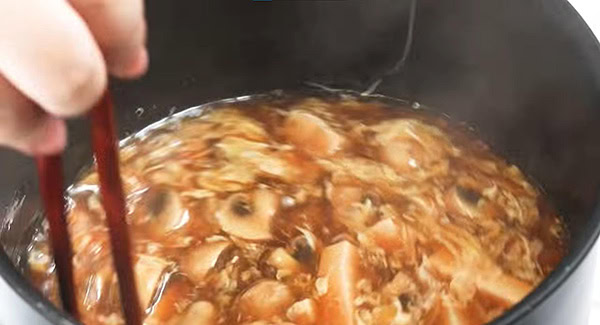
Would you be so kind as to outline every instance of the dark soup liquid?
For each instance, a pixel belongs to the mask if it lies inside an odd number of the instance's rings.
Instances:
[[[268,97],[240,102],[222,103],[167,120],[131,138],[120,150],[122,177],[127,204],[127,220],[132,239],[137,288],[141,305],[145,310],[145,324],[194,325],[240,324],[325,324],[329,325],[482,324],[494,319],[529,294],[558,263],[566,251],[566,231],[561,219],[519,169],[491,152],[486,145],[443,117],[395,104],[352,98]],[[112,263],[105,214],[101,206],[96,170],[92,168],[69,189],[68,223],[74,254],[73,262],[78,306],[84,324],[123,324],[117,281]],[[33,242],[29,256],[29,272],[32,280],[51,300],[57,297],[51,254],[43,234]]]

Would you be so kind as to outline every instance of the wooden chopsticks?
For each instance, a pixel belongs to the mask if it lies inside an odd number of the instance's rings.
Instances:
[[[127,325],[142,325],[142,311],[140,307],[133,268],[132,245],[130,239],[126,221],[125,201],[119,172],[118,139],[115,131],[112,98],[107,90],[100,101],[91,111],[91,121],[92,145],[100,182],[100,188],[103,208],[105,208],[114,265],[117,274],[123,311]],[[64,212],[65,207],[64,203],[61,159],[59,155],[50,157],[41,157],[37,159],[40,184],[40,190],[44,199],[46,213],[50,226],[50,232],[59,280],[62,300],[66,311],[78,318],[77,307],[73,280],[72,255]]]
[[[63,181],[62,160],[60,155],[38,157],[36,160],[39,182],[39,189],[42,197],[49,226],[51,243],[57,272],[60,294],[64,310],[78,319],[78,312],[74,284],[72,259],[72,251],[67,229],[67,225],[64,213],[65,211],[65,203],[63,193]]]

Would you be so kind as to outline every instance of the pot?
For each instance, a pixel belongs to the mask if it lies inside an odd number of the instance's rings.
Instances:
[[[600,46],[586,25],[566,0],[418,0],[412,42],[406,42],[412,0],[280,1],[207,1],[149,1],[147,6],[152,64],[149,74],[137,82],[113,81],[112,88],[117,107],[120,137],[125,136],[175,111],[216,99],[283,88],[294,89],[305,87],[307,81],[331,87],[363,91],[383,76],[376,92],[423,103],[470,125],[497,151],[539,182],[566,220],[572,237],[569,252],[555,271],[527,298],[496,320],[492,324],[585,324],[589,310],[595,243],[600,231],[600,91]],[[8,208],[0,214],[2,223],[0,265],[0,324],[74,324],[73,320],[44,300],[18,271],[40,205],[33,161],[12,152],[0,151],[0,204]],[[70,138],[65,160],[67,184],[91,161],[87,120],[70,121]],[[409,43],[411,48],[404,65],[390,73]]]

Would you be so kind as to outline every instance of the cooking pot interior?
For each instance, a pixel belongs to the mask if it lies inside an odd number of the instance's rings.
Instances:
[[[575,263],[581,253],[589,248],[598,230],[598,213],[594,214],[598,200],[600,178],[600,50],[591,33],[565,0],[418,0],[413,43],[406,65],[396,74],[385,77],[376,92],[421,103],[470,125],[499,152],[516,164],[541,185],[565,218],[572,236],[570,254],[565,263]],[[125,136],[175,111],[216,99],[279,89],[296,89],[311,81],[331,87],[363,91],[395,65],[402,55],[406,43],[410,0],[284,1],[254,2],[249,1],[152,1],[147,3],[151,68],[147,76],[136,82],[113,81],[111,86],[117,106],[120,136]],[[23,249],[28,227],[39,208],[34,167],[30,159],[5,150],[0,153],[0,204],[9,207],[3,214],[3,231],[0,236],[9,255]],[[65,160],[66,182],[72,181],[80,170],[91,162],[87,120],[70,122],[70,141]]]

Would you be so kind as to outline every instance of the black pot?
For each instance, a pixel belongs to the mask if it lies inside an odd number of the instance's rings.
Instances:
[[[473,126],[498,151],[539,182],[565,217],[572,236],[569,254],[555,271],[527,298],[493,323],[498,324],[586,324],[594,263],[593,247],[600,230],[600,167],[600,47],[590,31],[566,0],[419,0],[417,11],[413,47],[405,66],[395,74],[385,77],[377,92],[391,96],[416,100]],[[337,88],[364,90],[393,66],[402,56],[407,33],[410,0],[271,1],[150,1],[147,5],[150,38],[151,70],[142,80],[130,83],[112,82],[122,137],[176,110],[219,98],[262,92],[273,89],[306,87],[303,82],[311,81]],[[33,289],[14,267],[30,235],[30,225],[40,207],[32,160],[4,150],[0,155],[0,204],[13,207],[2,214],[4,252],[0,252],[0,324],[72,324],[64,314],[54,308]],[[69,181],[90,161],[88,128],[84,120],[71,123],[65,170]]]

